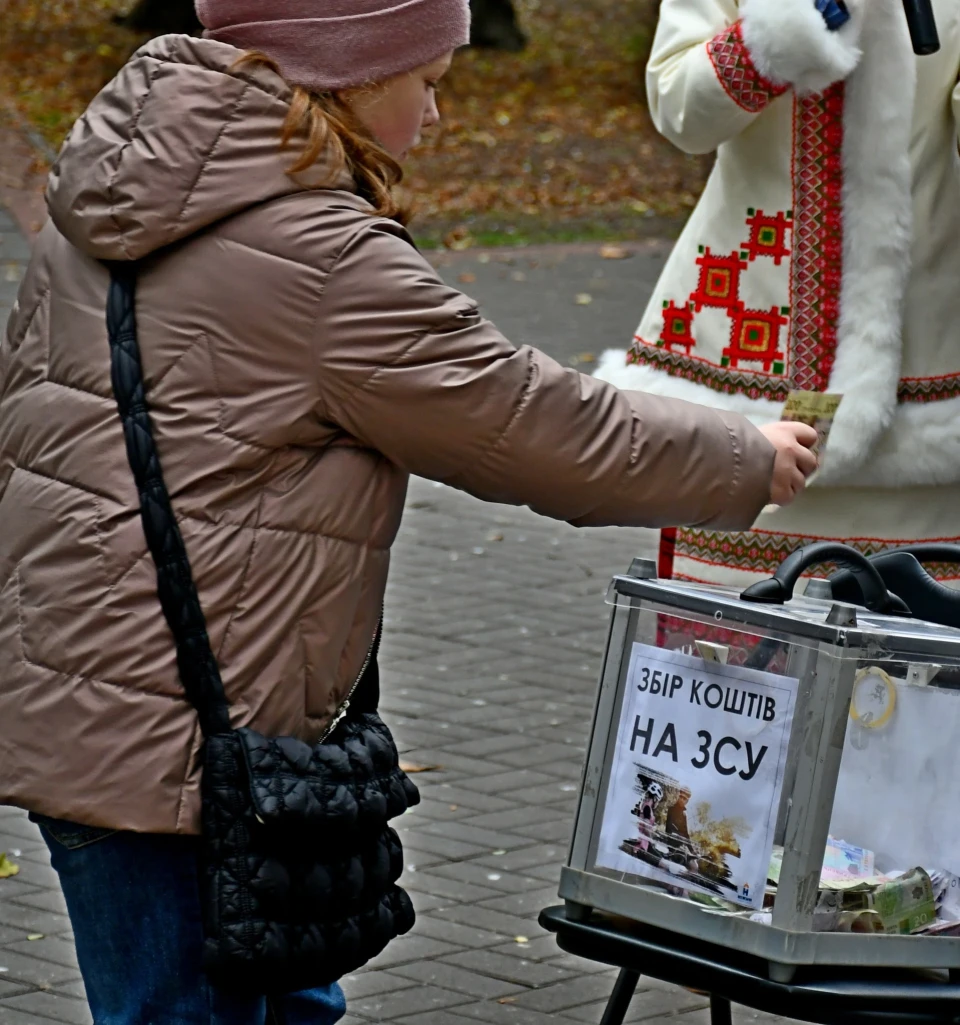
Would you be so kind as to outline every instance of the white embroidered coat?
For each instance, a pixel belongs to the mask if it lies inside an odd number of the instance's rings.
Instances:
[[[954,539],[960,536],[960,160],[957,131],[960,117],[960,0],[933,0],[943,48],[935,56],[914,57],[900,0],[848,0],[853,19],[838,32],[828,32],[812,0],[664,0],[647,75],[653,121],[665,136],[689,153],[718,152],[708,184],[665,268],[629,353],[606,352],[597,375],[624,387],[681,397],[746,413],[758,424],[777,420],[790,390],[830,391],[844,394],[820,478],[793,507],[762,517],[753,531],[733,536],[680,530],[673,569],[678,576],[742,585],[772,572],[786,553],[814,538],[846,539],[867,551],[917,540]],[[960,569],[937,568],[940,577],[960,577]]]

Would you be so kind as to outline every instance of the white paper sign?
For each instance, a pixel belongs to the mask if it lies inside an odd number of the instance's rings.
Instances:
[[[796,696],[797,680],[758,671],[713,663],[686,654],[634,644],[603,815],[597,863],[600,867],[658,881],[671,889],[707,893],[753,909],[762,908]]]

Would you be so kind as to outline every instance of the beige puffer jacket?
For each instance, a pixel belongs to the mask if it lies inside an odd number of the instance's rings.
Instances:
[[[288,178],[277,142],[290,97],[284,82],[266,70],[231,72],[239,51],[220,43],[170,35],[146,45],[95,101],[74,129],[51,176],[48,200],[53,221],[41,234],[0,354],[0,801],[92,825],[155,832],[198,832],[198,726],[178,682],[172,641],[161,614],[111,388],[104,310],[108,276],[100,260],[141,260],[137,311],[147,387],[165,476],[194,570],[235,721],[269,734],[317,738],[356,679],[376,629],[409,472],[420,474],[495,501],[527,504],[543,514],[583,525],[695,523],[747,528],[767,499],[774,452],[762,435],[736,416],[613,389],[506,340],[465,296],[443,284],[399,225],[373,215],[346,179],[335,188],[311,189]]]

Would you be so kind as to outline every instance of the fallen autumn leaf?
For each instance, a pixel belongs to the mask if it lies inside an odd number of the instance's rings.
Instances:
[[[462,52],[445,82],[442,123],[423,140],[406,167],[407,192],[418,200],[418,231],[429,230],[439,242],[448,226],[465,217],[487,217],[498,227],[533,210],[537,221],[622,219],[627,231],[638,215],[685,216],[709,169],[710,158],[685,156],[656,134],[642,97],[642,70],[656,21],[658,4],[642,0],[581,0],[576,4],[523,0],[523,22],[529,41],[523,52],[492,54],[479,48]],[[0,105],[15,109],[53,149],[57,149],[79,113],[146,37],[117,24],[111,15],[127,13],[133,0],[3,0],[3,59],[0,63]]]
[[[411,763],[400,762],[400,770],[408,774],[412,774],[438,771],[442,771],[442,765],[426,765],[424,766]]]
[[[614,260],[620,260],[629,258],[632,254],[628,249],[623,246],[612,244],[607,244],[600,248],[599,254],[603,259]]]

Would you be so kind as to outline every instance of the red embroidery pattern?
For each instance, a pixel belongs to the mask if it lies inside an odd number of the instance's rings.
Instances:
[[[769,215],[761,210],[748,210],[749,241],[742,243],[742,252],[720,257],[701,247],[699,282],[690,299],[697,313],[705,307],[725,308],[732,322],[732,341],[718,365],[692,355],[675,353],[637,337],[627,362],[653,365],[668,373],[725,393],[743,393],[749,397],[783,401],[790,390],[826,391],[837,348],[843,256],[842,163],[844,88],[842,82],[816,97],[799,98],[794,102],[793,210]],[[769,334],[753,310],[747,322],[740,294],[741,276],[761,256],[780,264],[789,257],[791,305],[769,315]],[[947,393],[960,395],[960,376],[950,379],[910,382],[901,387],[901,401],[931,401]],[[789,341],[781,351],[779,337],[783,316],[790,316]],[[740,362],[761,365],[741,371]]]
[[[657,346],[663,359],[643,351],[644,342],[636,335],[637,346],[627,355],[627,363],[655,362],[667,371],[730,393],[737,390],[761,397],[766,379],[755,371],[740,379],[736,388],[731,380],[710,379],[704,368],[711,365],[691,356],[691,349],[695,347],[694,314],[707,307],[725,310],[731,323],[731,343],[723,351],[720,370],[739,371],[741,362],[762,364],[763,375],[783,376],[785,372],[785,357],[781,347],[781,332],[788,322],[789,307],[773,307],[770,311],[746,310],[740,296],[742,275],[751,260],[763,255],[778,262],[790,251],[786,247],[786,234],[792,223],[789,214],[778,213],[774,218],[750,209],[747,223],[755,240],[753,258],[746,252],[735,252],[727,256],[718,256],[702,245],[697,263],[700,269],[698,283],[685,307],[678,306],[674,300],[664,303],[663,326]],[[674,345],[683,347],[686,364],[672,363],[668,357],[679,356],[674,350]]]
[[[674,556],[703,564],[772,575],[787,556],[803,546],[818,541],[831,539],[815,536],[783,534],[760,531],[725,533],[680,528],[673,540]],[[843,541],[869,557],[886,549],[913,543],[916,539],[895,539],[857,538]],[[960,579],[960,568],[953,564],[935,564],[927,567],[938,580]],[[955,544],[960,539],[930,539]],[[690,576],[675,574],[677,579],[697,579]],[[817,568],[817,575],[824,575],[824,568]]]
[[[753,63],[750,53],[743,40],[741,21],[724,30],[707,43],[707,51],[718,79],[726,92],[742,109],[751,113],[759,113],[773,100],[787,91],[787,86],[776,86],[760,75]]]
[[[722,366],[737,369],[740,361],[761,362],[765,373],[784,374],[784,354],[780,348],[780,331],[789,323],[781,308],[774,306],[769,312],[741,309],[731,312],[731,345],[723,350]]]
[[[898,399],[900,403],[926,403],[946,400],[960,397],[960,374],[926,378],[904,378],[899,382]]]
[[[794,251],[791,266],[792,323],[790,340],[793,387],[798,390],[823,392],[827,389],[836,351],[842,277],[843,244],[842,196],[843,174],[842,164],[844,85],[839,83],[818,96],[798,98],[795,105],[794,130]]]
[[[663,317],[663,328],[660,339],[661,343],[672,353],[674,345],[682,346],[689,357],[691,348],[696,344],[693,334],[693,311],[690,305],[679,307],[672,301],[664,304]]]
[[[710,248],[700,246],[701,254],[696,262],[700,269],[699,282],[695,291],[691,293],[690,300],[698,313],[705,307],[719,308],[734,311],[741,308],[740,295],[740,280],[741,272],[746,266],[746,261],[736,252],[724,257],[712,254]]]
[[[759,372],[717,367],[701,359],[670,352],[636,335],[635,343],[627,353],[627,365],[648,365],[674,376],[725,394],[741,394],[753,399],[767,398],[776,401],[785,401],[790,389],[789,379],[784,378],[772,378]]]
[[[773,259],[776,266],[780,266],[784,258],[788,257],[791,252],[787,245],[787,233],[793,228],[793,212],[778,212],[775,217],[766,216],[763,210],[756,211],[751,208],[748,212],[747,224],[750,229],[750,239],[741,244],[751,263],[760,257],[768,257]]]
[[[764,398],[774,401],[785,401],[790,389],[789,380],[773,380],[758,373],[743,370],[721,369],[694,357],[689,358],[657,347],[636,334],[633,347],[627,352],[626,365],[650,365],[672,376],[684,379],[724,394],[741,394],[752,399]],[[900,380],[897,399],[901,404],[937,402],[960,397],[960,374],[934,378],[909,378]]]

